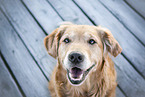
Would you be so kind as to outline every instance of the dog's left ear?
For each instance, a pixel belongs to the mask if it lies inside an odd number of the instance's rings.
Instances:
[[[52,32],[52,33],[44,38],[44,44],[47,51],[49,55],[50,55],[55,58],[58,56],[58,53],[59,41],[64,32],[64,28],[62,26],[60,29],[60,27],[56,29]]]
[[[100,30],[101,28],[101,32],[102,40],[104,44],[105,45],[108,52],[115,57],[119,54],[121,53],[122,49],[121,47],[115,38],[114,38],[112,34],[109,30],[105,28],[99,27]]]

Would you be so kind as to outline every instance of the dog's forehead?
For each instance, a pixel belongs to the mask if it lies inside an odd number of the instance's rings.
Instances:
[[[95,26],[83,25],[69,25],[66,30],[66,33],[71,34],[79,34],[83,35],[84,33],[88,33],[97,34],[97,31]]]

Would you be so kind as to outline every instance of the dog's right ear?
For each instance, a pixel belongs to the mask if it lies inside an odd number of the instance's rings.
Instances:
[[[57,54],[56,50],[57,51],[56,45],[57,45],[55,37],[57,32],[58,32],[58,28],[56,29],[49,35],[44,38],[44,44],[47,51],[49,55],[50,55],[55,58],[56,58]]]
[[[59,41],[64,32],[64,28],[66,27],[63,27],[55,29],[52,33],[44,38],[44,44],[47,51],[49,55],[50,55],[55,58],[58,56],[58,53]]]

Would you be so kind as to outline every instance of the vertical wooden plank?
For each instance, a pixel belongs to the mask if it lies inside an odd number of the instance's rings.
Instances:
[[[20,86],[24,92],[27,97],[49,97],[48,87],[48,82],[44,76],[41,71],[38,67],[36,63],[31,56],[22,42],[18,36],[15,31],[11,26],[1,11],[0,12],[0,27],[1,31],[0,36],[0,48],[3,55],[9,66],[13,72],[13,73],[16,78],[16,79],[20,85]]]
[[[20,0],[15,0],[11,1],[7,0],[2,1],[4,2],[0,2],[1,6],[1,7],[4,11],[6,15],[9,19],[9,20],[17,31],[17,32],[20,36],[26,45],[30,52],[32,54],[36,61],[39,65],[47,77],[51,77],[50,76],[54,67],[56,63],[55,59],[48,55],[46,49],[45,49],[43,41],[46,35],[44,33],[33,18],[29,13]],[[53,19],[46,16],[45,18],[47,21],[46,17],[47,19],[48,17],[51,22],[47,22],[50,23],[50,24],[48,24],[48,29],[49,27],[51,31],[53,27],[54,28],[55,28],[54,24],[50,25],[52,21],[54,21],[56,17],[53,18]],[[38,16],[41,17],[42,15]]]
[[[18,88],[11,75],[7,69],[0,55],[0,97],[22,97],[22,96]]]

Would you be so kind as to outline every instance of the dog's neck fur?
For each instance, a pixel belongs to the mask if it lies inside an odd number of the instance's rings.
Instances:
[[[72,86],[68,80],[66,76],[66,70],[63,69],[62,64],[61,65],[58,61],[58,69],[61,69],[58,71],[62,71],[58,73],[56,73],[56,78],[59,82],[58,83],[62,86],[61,89],[63,89],[64,92],[65,90],[64,97],[68,96],[66,97],[73,97],[80,95],[79,97],[102,97],[106,95],[107,91],[108,90],[103,90],[107,88],[105,87],[108,87],[106,83],[107,83],[106,79],[103,78],[109,78],[107,77],[103,77],[108,75],[106,73],[105,71],[107,71],[108,62],[106,62],[107,58],[106,61],[103,57],[102,63],[101,61],[99,66],[98,64],[98,67],[96,67],[92,68],[97,70],[92,70],[89,72],[93,74],[88,74],[87,78],[86,79],[82,84],[83,85],[77,86]],[[96,80],[98,80],[97,82],[96,84]],[[59,77],[60,76],[62,77]]]

